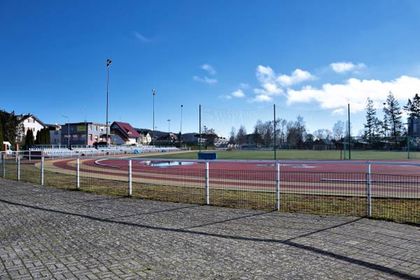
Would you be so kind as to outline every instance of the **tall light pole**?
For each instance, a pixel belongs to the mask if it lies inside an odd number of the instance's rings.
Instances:
[[[152,89],[152,95],[153,103],[152,107],[153,113],[152,119],[153,117],[152,132],[152,144],[154,144],[154,138],[155,122],[155,101],[156,89]]]
[[[168,121],[168,133],[170,133],[170,125],[171,119],[166,120]]]
[[[274,159],[275,162],[277,160],[276,145],[277,136],[276,135],[276,106],[277,105],[273,104],[273,125],[274,129],[273,140]]]
[[[181,111],[180,126],[180,132],[179,136],[180,148],[182,147],[182,128],[183,112],[183,106],[181,103],[181,108],[180,112]]]
[[[348,159],[351,160],[351,128],[350,111],[350,103],[348,103]]]
[[[109,118],[108,120],[109,114],[109,72],[112,61],[112,60],[108,58],[106,61],[107,73],[107,77],[106,96],[106,139],[107,147],[109,144]]]

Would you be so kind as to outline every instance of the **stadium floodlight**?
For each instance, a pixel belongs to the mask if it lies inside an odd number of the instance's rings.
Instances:
[[[180,126],[180,132],[179,137],[180,147],[181,149],[182,143],[182,128],[183,112],[183,106],[181,103],[181,108],[180,112],[181,111]]]
[[[109,119],[108,121],[109,113],[109,72],[112,61],[112,60],[108,58],[106,61],[107,74],[107,78],[106,95],[106,139],[107,147],[109,144]]]
[[[152,107],[153,114],[152,119],[153,119],[152,130],[152,146],[154,143],[154,138],[155,122],[155,96],[157,92],[156,89],[152,89],[153,102]]]
[[[350,110],[350,103],[348,103],[348,159],[351,160],[351,127]]]

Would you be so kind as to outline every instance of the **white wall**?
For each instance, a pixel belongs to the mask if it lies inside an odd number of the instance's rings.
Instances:
[[[34,139],[36,139],[37,132],[44,128],[44,126],[42,125],[37,121],[33,118],[31,117],[29,117],[23,121],[24,131],[24,135],[26,135],[28,130],[30,129],[32,130],[34,135]]]

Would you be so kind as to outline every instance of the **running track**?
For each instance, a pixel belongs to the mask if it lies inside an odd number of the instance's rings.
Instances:
[[[365,161],[281,161],[280,168],[280,181],[282,191],[291,193],[354,196],[364,196],[366,192],[366,173],[369,164]],[[221,189],[229,189],[255,191],[266,191],[271,192],[275,191],[276,170],[273,162],[265,161],[248,161],[244,162],[232,161],[211,161],[209,169],[210,187]],[[420,162],[386,162],[376,161],[372,163],[372,195],[378,197],[420,198]],[[189,165],[181,165],[166,167],[149,166],[149,161],[137,159],[132,160],[133,181],[138,182],[179,186],[188,186],[195,187],[204,185],[205,177],[205,162],[195,162]],[[126,159],[104,158],[100,159],[88,159],[82,160],[80,169],[82,176],[127,181],[128,163]],[[60,170],[75,170],[75,159],[62,159],[53,161],[52,165]],[[157,160],[161,162],[165,160]]]

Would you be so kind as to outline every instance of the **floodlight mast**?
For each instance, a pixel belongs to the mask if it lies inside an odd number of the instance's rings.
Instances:
[[[112,63],[112,60],[108,58],[106,61],[107,73],[107,77],[106,96],[106,139],[107,147],[109,144],[109,105],[109,73],[110,67]]]
[[[183,106],[182,104],[180,105],[181,111],[180,109],[181,114],[180,123],[180,133],[179,135],[180,139],[179,138],[180,145],[180,149],[182,146],[182,129],[183,113]]]
[[[152,89],[152,103],[153,101],[152,106],[152,123],[153,121],[152,126],[152,145],[154,145],[154,137],[155,121],[155,96],[157,92],[156,89]]]

